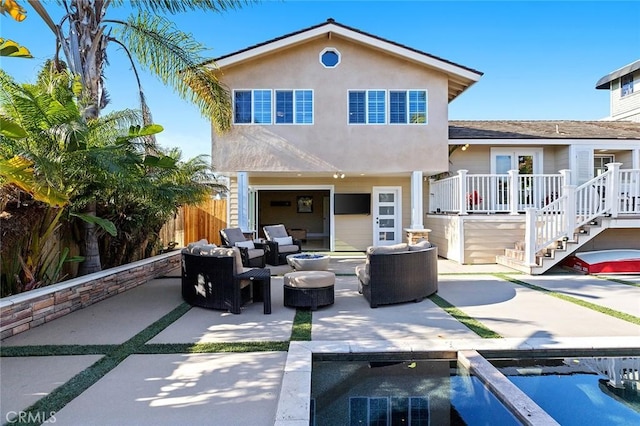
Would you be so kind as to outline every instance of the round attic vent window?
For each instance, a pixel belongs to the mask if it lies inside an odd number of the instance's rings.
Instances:
[[[332,48],[327,48],[322,51],[320,55],[320,61],[324,67],[329,68],[333,68],[337,66],[340,62],[340,53],[336,50]]]

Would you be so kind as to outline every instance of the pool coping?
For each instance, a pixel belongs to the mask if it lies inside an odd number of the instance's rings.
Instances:
[[[379,353],[405,354],[418,353],[422,354],[434,352],[464,354],[470,355],[474,352],[501,352],[526,354],[535,352],[537,356],[557,356],[562,352],[570,353],[594,351],[616,352],[627,351],[640,353],[640,336],[623,337],[587,337],[543,338],[460,339],[454,340],[437,339],[407,340],[327,341],[293,341],[290,345],[284,370],[274,426],[308,426],[310,418],[311,379],[312,363],[314,354],[356,354]],[[527,416],[533,421],[530,425],[549,424],[541,421],[544,416]],[[482,368],[486,377],[486,366],[482,367],[478,361],[474,361],[474,365]]]

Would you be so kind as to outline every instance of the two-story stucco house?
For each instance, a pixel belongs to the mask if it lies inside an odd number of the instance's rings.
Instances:
[[[398,243],[429,229],[441,255],[465,263],[495,263],[497,257],[515,245],[526,246],[530,240],[542,241],[543,237],[531,237],[526,230],[532,220],[530,210],[554,206],[551,217],[558,219],[558,205],[566,210],[567,197],[576,198],[575,187],[591,180],[604,144],[627,169],[640,169],[640,125],[606,122],[449,122],[448,104],[481,78],[482,72],[335,22],[331,20],[215,59],[216,71],[231,93],[233,104],[232,130],[223,134],[212,133],[212,156],[216,170],[230,179],[230,224],[260,237],[263,225],[281,223],[307,240],[308,247],[340,251],[360,251],[369,246]],[[532,267],[542,257],[546,246],[524,249]],[[602,173],[597,185],[618,185],[620,180],[609,178],[611,171]],[[485,222],[471,226],[488,232],[474,234],[468,226],[475,221]],[[574,219],[563,221],[576,229],[583,224]],[[597,217],[611,213],[610,200],[606,211],[595,211]],[[566,229],[551,240],[567,239]],[[621,209],[612,211],[616,218]]]

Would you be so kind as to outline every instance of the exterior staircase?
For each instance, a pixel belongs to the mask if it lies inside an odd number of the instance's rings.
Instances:
[[[575,230],[571,238],[567,237],[559,239],[536,254],[534,265],[529,265],[525,260],[525,241],[517,241],[513,249],[505,249],[505,254],[496,257],[496,263],[500,264],[527,274],[534,275],[541,275],[571,255],[584,244],[588,242],[609,227],[607,218],[603,217],[598,217]]]

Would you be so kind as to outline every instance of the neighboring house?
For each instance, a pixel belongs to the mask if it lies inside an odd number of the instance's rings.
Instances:
[[[640,122],[640,59],[611,73],[599,79],[596,85],[596,89],[605,89],[610,91],[610,116],[606,119],[613,120],[623,120]]]
[[[573,173],[564,172],[564,184],[586,182],[594,176],[595,162],[621,161],[624,168],[640,169],[640,124],[622,128],[622,123],[540,122],[448,122],[448,104],[481,78],[481,72],[329,20],[323,23],[215,59],[221,81],[229,87],[233,102],[233,126],[227,134],[212,134],[212,156],[216,170],[230,179],[229,224],[261,237],[262,226],[280,222],[306,239],[309,247],[340,251],[361,251],[372,245],[393,244],[421,234],[425,227],[432,230],[430,239],[440,246],[440,254],[464,263],[495,263],[497,254],[525,239],[525,208],[542,206],[540,196],[553,206],[566,198],[558,177],[547,178],[556,187],[532,193],[533,183],[510,185],[503,174],[514,167],[522,173],[558,173],[562,169],[574,169]],[[500,235],[506,223],[519,222],[498,246],[493,239],[471,241],[459,221],[469,224],[466,208],[473,210],[475,219],[485,220],[490,234]],[[496,176],[471,181],[459,178],[458,169],[469,169],[469,180],[474,173]],[[600,149],[615,149],[615,156],[601,161]],[[510,202],[520,197],[512,192],[519,187],[526,196],[521,203]],[[457,176],[429,183],[430,177],[447,175]],[[617,184],[618,180],[610,179],[608,185]],[[475,258],[471,253],[487,252]]]

